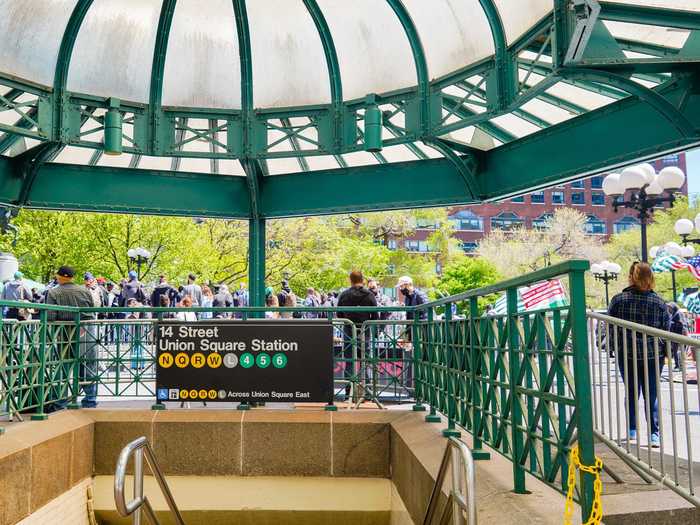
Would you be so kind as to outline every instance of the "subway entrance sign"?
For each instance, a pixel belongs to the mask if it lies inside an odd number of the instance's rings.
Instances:
[[[166,320],[158,322],[155,327],[156,363],[156,396],[158,401],[258,402],[329,402],[333,391],[333,330],[329,320],[296,321],[233,321],[179,322]]]

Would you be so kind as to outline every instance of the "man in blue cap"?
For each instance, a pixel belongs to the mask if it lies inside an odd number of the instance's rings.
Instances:
[[[16,271],[14,274],[14,279],[6,283],[2,291],[1,299],[5,301],[32,301],[32,295],[22,281],[23,276],[22,272]],[[20,315],[20,308],[8,308],[5,318],[10,319],[25,320],[26,316]],[[27,309],[22,308],[23,311]]]

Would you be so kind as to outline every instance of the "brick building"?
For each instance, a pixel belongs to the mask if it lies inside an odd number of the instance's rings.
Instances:
[[[586,228],[590,234],[607,236],[636,227],[639,223],[634,210],[620,208],[616,214],[611,205],[612,199],[604,194],[602,188],[603,176],[596,176],[552,188],[504,201],[477,205],[455,207],[450,209],[450,218],[455,226],[454,236],[462,242],[463,248],[468,254],[476,249],[479,240],[495,229],[506,229],[522,226],[529,228],[538,227],[558,208],[566,206],[577,209],[588,217]],[[390,247],[397,248],[402,242],[404,248],[412,252],[430,252],[427,240],[434,226],[429,224],[419,224],[414,235],[402,241],[392,241]],[[685,153],[663,157],[651,163],[658,171],[667,166],[677,166],[687,174]],[[684,195],[688,195],[687,180],[681,191]]]

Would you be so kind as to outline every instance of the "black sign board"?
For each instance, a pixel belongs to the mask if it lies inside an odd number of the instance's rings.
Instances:
[[[182,322],[162,321],[157,323],[155,338],[157,364],[156,369],[156,392],[158,401],[314,402],[329,402],[332,396],[333,356],[333,333],[331,324],[327,320],[253,321],[214,321]]]

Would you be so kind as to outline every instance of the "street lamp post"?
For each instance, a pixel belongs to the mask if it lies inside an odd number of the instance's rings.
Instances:
[[[145,248],[140,247],[134,248],[128,250],[127,254],[132,264],[136,263],[137,269],[137,276],[140,281],[141,277],[141,268],[142,264],[146,263],[151,257],[151,253]]]
[[[627,168],[620,174],[610,174],[603,180],[603,190],[606,195],[614,198],[612,205],[615,212],[622,207],[636,210],[641,228],[641,257],[643,262],[648,262],[647,237],[647,224],[653,208],[662,203],[673,203],[675,199],[675,193],[679,191],[685,182],[685,174],[678,167],[666,167],[656,174],[655,169],[648,163]]]
[[[615,263],[608,261],[603,261],[599,263],[591,265],[591,271],[595,279],[604,283],[605,287],[605,292],[606,306],[609,306],[609,283],[618,279],[618,277],[621,271],[621,266]]]

